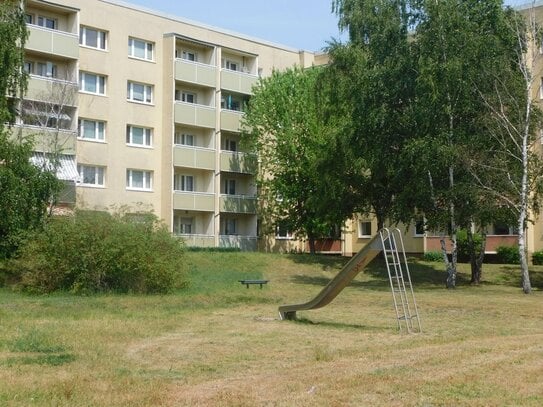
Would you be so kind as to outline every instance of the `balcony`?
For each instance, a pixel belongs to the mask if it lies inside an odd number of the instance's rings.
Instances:
[[[174,147],[173,160],[174,166],[204,169],[209,170],[215,170],[215,150],[203,148],[177,145]]]
[[[225,151],[221,151],[220,158],[220,170],[227,172],[250,174],[254,174],[257,169],[257,161],[256,156],[251,154],[236,152]]]
[[[174,119],[175,123],[211,128],[215,128],[216,122],[215,108],[213,107],[191,103],[181,102],[176,102],[174,108]]]
[[[219,238],[219,247],[224,248],[238,248],[244,251],[257,251],[257,242],[258,238],[255,236],[249,236],[227,235],[220,235]]]
[[[30,75],[25,99],[42,101],[64,106],[77,106],[78,102],[78,86],[77,82],[66,81],[57,79],[35,75]]]
[[[22,125],[16,127],[20,132],[19,134],[23,137],[33,137],[34,141],[34,145],[33,150],[48,153],[58,153],[70,155],[75,155],[77,131],[61,129],[57,130],[53,128],[49,128],[37,126]]]
[[[175,64],[175,80],[194,83],[200,85],[211,87],[216,87],[216,67],[183,59],[176,59]]]
[[[241,120],[243,113],[239,111],[227,110],[221,110],[221,130],[225,131],[238,132],[240,131]]]
[[[209,211],[214,211],[214,206],[215,198],[214,194],[197,192],[187,192],[175,191],[173,199],[173,208],[177,210],[186,210]]]
[[[256,197],[252,196],[238,195],[224,195],[224,194],[220,196],[220,212],[233,213],[256,214],[257,210],[257,201]]]
[[[32,51],[54,55],[57,57],[63,57],[71,59],[79,59],[79,40],[78,35],[62,31],[45,28],[36,25],[28,24],[29,36],[25,44],[25,49]]]
[[[246,94],[252,94],[252,86],[258,82],[258,76],[246,73],[240,71],[236,71],[225,69],[221,69],[221,88],[239,93]]]
[[[215,238],[213,235],[191,234],[176,234],[176,236],[182,239],[187,246],[192,247],[215,247]]]

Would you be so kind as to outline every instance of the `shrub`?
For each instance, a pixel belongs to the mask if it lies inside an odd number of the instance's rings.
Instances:
[[[520,264],[520,259],[518,249],[518,247],[514,246],[500,246],[496,248],[496,255],[498,263],[507,264]]]
[[[430,252],[425,252],[423,256],[423,260],[431,262],[438,262],[443,260],[443,254],[439,251],[428,251]]]
[[[534,265],[543,265],[543,250],[539,250],[541,251],[537,251],[532,254],[532,261]]]
[[[157,221],[156,217],[147,215],[138,217],[114,215],[102,212],[78,211],[74,216],[53,219],[43,231],[31,235],[21,248],[18,258],[11,263],[20,277],[20,285],[26,291],[42,293],[63,290],[81,293],[110,292],[165,293],[186,283],[183,264],[184,248],[181,242],[171,236],[167,229]]]
[[[458,261],[463,262],[469,262],[470,260],[468,243],[467,230],[458,230],[457,235],[458,260]],[[475,250],[477,254],[480,252],[482,245],[482,236],[478,233],[473,234],[473,239],[475,246]]]

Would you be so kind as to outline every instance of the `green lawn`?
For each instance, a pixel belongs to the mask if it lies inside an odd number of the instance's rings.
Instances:
[[[140,406],[173,405],[252,406],[256,405],[301,406],[381,405],[385,406],[498,405],[543,405],[543,267],[533,268],[533,295],[522,294],[518,267],[485,264],[481,286],[469,287],[468,266],[462,265],[458,288],[450,292],[443,288],[445,275],[440,264],[413,261],[410,265],[424,332],[418,335],[399,335],[384,267],[380,261],[373,262],[332,304],[319,310],[299,312],[300,321],[278,321],[277,306],[309,300],[335,275],[347,259],[332,257],[225,252],[187,252],[187,262],[192,284],[181,292],[159,296],[104,295],[87,297],[64,294],[31,297],[0,288],[0,406]],[[265,278],[271,281],[263,288],[242,286],[237,280],[245,278]]]

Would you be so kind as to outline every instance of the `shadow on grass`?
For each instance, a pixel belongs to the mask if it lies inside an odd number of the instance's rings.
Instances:
[[[331,269],[339,269],[345,265],[350,259],[345,257],[340,256],[330,255],[322,255],[300,254],[289,254],[285,256],[294,263],[315,266],[320,266],[321,269],[327,271]]]
[[[292,322],[309,325],[316,326],[328,327],[336,329],[355,329],[357,330],[362,329],[374,331],[389,331],[390,329],[385,327],[379,326],[373,326],[357,324],[349,324],[338,322],[331,322],[323,321],[315,322],[309,319],[305,318],[300,318],[292,321]]]
[[[390,284],[388,278],[385,260],[379,257],[371,262],[360,274],[361,277],[352,281],[349,286],[356,287],[378,291],[386,291],[390,290]],[[444,271],[439,269],[439,266],[434,267],[429,265],[416,262],[408,262],[412,283],[415,288],[430,289],[441,289],[445,287],[445,283],[446,275]],[[331,273],[330,278],[319,276],[297,275],[292,277],[292,282],[300,284],[307,284],[325,287],[338,272],[341,264]],[[469,280],[463,274],[458,274],[457,279],[458,284],[469,284]]]

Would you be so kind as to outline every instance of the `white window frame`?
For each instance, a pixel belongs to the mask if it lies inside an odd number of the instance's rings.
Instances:
[[[237,184],[235,179],[226,179],[224,181],[224,185],[225,189],[224,191],[225,195],[236,195],[236,184]]]
[[[153,85],[142,83],[131,81],[127,81],[127,100],[131,102],[146,104],[153,104]],[[136,86],[140,86],[143,87],[142,91],[142,100],[137,99],[135,95],[137,94],[134,91]]]
[[[174,144],[178,145],[189,146],[191,147],[195,146],[195,142],[196,136],[192,134],[186,133],[176,133],[174,137]]]
[[[143,191],[152,191],[153,185],[153,172],[148,170],[134,169],[126,169],[126,190]],[[134,178],[137,173],[141,173],[142,182],[142,186],[135,186]]]
[[[177,92],[176,90],[176,95],[177,101],[184,102],[184,103],[197,104],[197,93],[187,91],[179,90]],[[189,97],[191,97],[193,101],[188,101]]]
[[[413,229],[414,237],[423,237],[425,234],[424,226],[425,224],[425,219],[423,218],[421,218],[417,220],[416,219],[413,225]],[[422,222],[423,233],[418,233],[417,228]]]
[[[97,187],[101,188],[105,187],[105,167],[101,166],[90,165],[84,164],[78,164],[78,171],[80,179],[80,186]],[[85,177],[85,172],[86,170],[91,173],[94,180],[93,182],[86,182]]]
[[[238,141],[230,138],[226,138],[225,141],[225,151],[236,152],[238,151]]]
[[[57,71],[58,73],[57,67],[58,66],[53,63],[48,61],[46,62],[36,62],[34,65],[35,69],[35,73],[37,76],[49,78],[57,78]]]
[[[154,61],[155,49],[155,44],[152,42],[137,38],[133,37],[128,37],[128,53],[129,57],[141,60],[148,61]],[[143,56],[136,55],[137,48],[135,46],[136,43],[142,43],[144,49]]]
[[[283,234],[281,234],[282,229],[282,225],[281,224],[277,224],[276,226],[276,230],[275,237],[277,240],[290,240],[294,238],[293,234],[287,229],[289,228],[283,228],[285,229],[285,233]]]
[[[102,96],[106,95],[106,87],[107,83],[106,76],[89,72],[83,71],[79,71],[79,90],[84,93],[96,95],[102,95]],[[96,87],[96,91],[92,91],[85,89],[87,83],[91,83],[94,82],[94,86]],[[93,76],[95,79],[91,80]]]
[[[195,182],[195,178],[193,175],[183,174],[175,174],[174,185],[176,191],[189,192],[195,192],[195,188],[196,184]]]
[[[38,16],[37,21],[37,25],[44,28],[54,30],[58,30],[58,20],[55,18],[39,15]],[[52,27],[47,26],[47,22],[51,22],[52,23]]]
[[[181,57],[184,60],[191,62],[198,62],[198,56],[197,52],[190,50],[182,50]]]
[[[367,220],[359,220],[358,225],[358,237],[361,238],[371,238],[372,236],[372,232],[373,226],[371,221]],[[362,225],[366,225],[369,224],[370,232],[370,234],[364,234],[363,232],[364,226]]]
[[[85,26],[81,26],[80,31],[79,44],[84,47],[105,51],[107,51],[107,47],[108,43],[107,38],[107,32],[96,28]],[[87,42],[88,38],[87,38],[89,30],[90,31],[96,32],[96,45],[90,44],[90,46]]]
[[[224,69],[226,69],[232,71],[241,71],[241,63],[238,61],[230,59],[225,59],[224,62]]]
[[[87,119],[81,118],[79,121],[79,126],[78,139],[88,141],[105,142],[106,130],[106,122],[97,120]],[[91,124],[94,128],[94,137],[85,137],[85,124]]]
[[[229,236],[233,236],[238,234],[238,230],[237,219],[235,218],[225,218],[223,222],[224,231],[224,235]]]
[[[175,225],[177,230],[176,234],[182,234],[189,235],[193,234],[194,218],[190,217],[177,217],[176,220]]]
[[[151,128],[140,126],[131,125],[127,125],[126,130],[126,144],[130,146],[151,148],[153,145],[153,132]],[[134,131],[136,129],[142,130],[143,143],[134,142],[134,136],[135,138]]]

